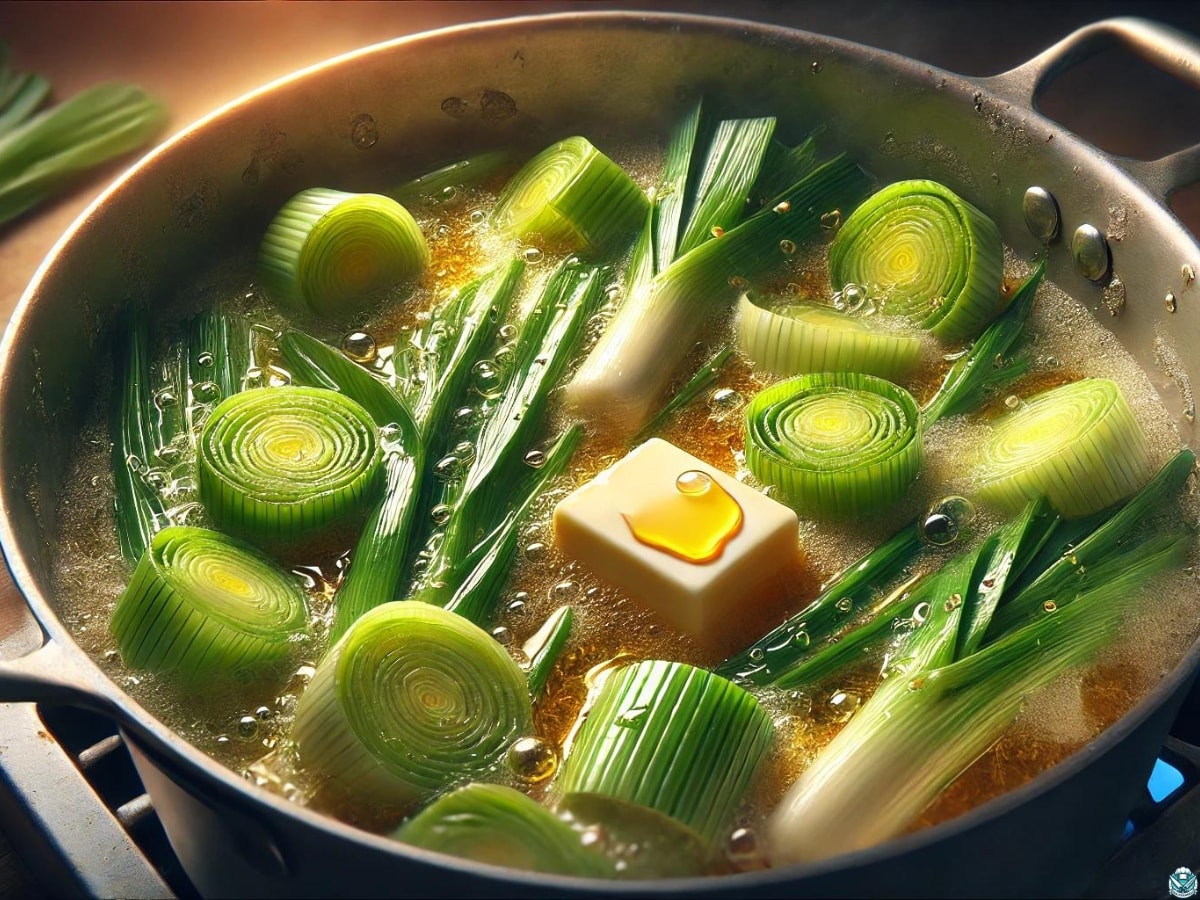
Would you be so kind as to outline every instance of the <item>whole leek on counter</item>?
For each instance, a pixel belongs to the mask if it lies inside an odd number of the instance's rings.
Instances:
[[[423,602],[399,601],[378,605],[360,617],[327,652],[299,702],[292,734],[302,764],[334,781],[343,791],[384,803],[411,804],[458,783],[485,778],[499,766],[511,742],[532,730],[532,704],[524,675],[505,649],[484,631],[457,615]]]
[[[111,624],[124,663],[131,668],[173,672],[186,679],[233,674],[240,669],[278,662],[294,651],[296,639],[308,633],[308,614],[304,594],[297,581],[252,547],[220,533],[197,528],[172,526],[155,533],[116,607]]]

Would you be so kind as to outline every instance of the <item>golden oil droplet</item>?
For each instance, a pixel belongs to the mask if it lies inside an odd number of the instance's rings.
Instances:
[[[688,562],[705,563],[719,559],[729,541],[741,531],[743,520],[742,508],[708,473],[698,470],[689,470],[679,474],[674,481],[674,490],[669,492],[653,492],[630,511],[622,515],[636,540]]]

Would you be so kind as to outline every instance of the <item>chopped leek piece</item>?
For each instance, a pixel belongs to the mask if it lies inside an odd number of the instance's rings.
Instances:
[[[900,498],[914,480],[922,462],[922,428],[915,401],[904,389],[876,377],[852,373],[829,373],[798,376],[781,382],[757,394],[746,411],[746,465],[760,481],[778,488],[787,501],[806,514],[822,516],[854,516],[878,510]]]
[[[594,793],[573,793],[561,798],[556,805],[556,813],[582,835],[602,834],[605,838],[596,849],[610,862],[605,875],[625,880],[690,877],[705,874],[713,853],[713,847],[692,830],[678,821],[650,808]]]
[[[773,117],[722,121],[713,137],[695,194],[687,226],[680,240],[676,255],[680,256],[736,225],[743,217],[748,197],[770,146],[776,123]]]
[[[1052,388],[1030,399],[1021,408],[1002,418],[985,447],[978,474],[980,495],[1009,511],[1044,493],[1059,513],[1068,518],[1089,515],[1124,499],[1145,484],[1152,474],[1145,436],[1118,386],[1109,379],[1090,378]]]
[[[566,645],[573,622],[573,613],[570,606],[564,606],[555,610],[537,632],[524,643],[523,649],[529,659],[528,678],[530,693],[536,699],[540,697],[551,672]]]
[[[904,831],[930,802],[1005,732],[1031,693],[1087,659],[1108,641],[1140,592],[1136,589],[1147,573],[1138,567],[1079,597],[1076,602],[956,662],[932,662],[933,667],[888,679],[805,771],[767,821],[771,861],[778,865],[846,853],[886,840]],[[955,635],[942,628],[930,658],[943,654],[947,636],[952,647]]]
[[[738,335],[740,348],[758,367],[780,375],[826,372],[857,372],[897,381],[911,372],[919,364],[922,344],[917,334],[883,326],[816,304],[800,304],[769,310],[761,306],[751,296],[744,294],[739,301]]]
[[[786,240],[799,244],[820,235],[820,217],[833,208],[851,209],[867,191],[869,182],[864,172],[843,156],[822,165],[784,194],[777,202],[718,238],[706,242],[676,260],[638,295],[627,298],[568,386],[568,400],[582,415],[623,435],[633,434],[650,418],[706,321],[715,313],[731,307],[740,292],[735,284],[763,273],[783,259],[779,243]]]
[[[87,89],[17,125],[0,137],[0,223],[7,222],[51,196],[78,174],[140,147],[161,130],[166,118],[164,106],[140,88],[131,85],[104,84]],[[17,102],[28,103],[33,99],[27,98]]]
[[[3,97],[0,97],[0,136],[6,134],[27,120],[39,108],[49,95],[51,90],[49,82],[39,75],[26,73],[9,77],[3,88]]]
[[[825,585],[816,599],[749,647],[720,664],[714,671],[722,676],[761,685],[773,684],[776,678],[796,665],[828,638],[853,610],[863,608],[877,586],[886,583],[919,558],[923,547],[917,522],[912,522],[878,547],[854,562]],[[838,602],[851,600],[852,610],[839,609]]]
[[[845,220],[830,247],[829,260],[833,288],[840,291],[851,283],[881,298],[884,313],[903,316],[931,331],[939,339],[950,342],[972,337],[1004,308],[1000,293],[1003,265],[1003,247],[998,228],[990,218],[940,183],[924,180],[898,182],[878,191]]]
[[[390,198],[375,194],[356,194],[321,188],[310,188],[290,199],[271,222],[260,247],[258,264],[262,280],[274,298],[296,310],[329,318],[345,318],[378,301],[385,290],[399,283],[417,279],[430,260],[430,251],[417,223],[405,208]]]
[[[184,679],[235,673],[238,669],[277,662],[294,650],[297,638],[308,633],[308,619],[304,595],[298,583],[252,547],[219,533],[197,528],[172,526],[155,533],[129,584],[117,603],[111,623],[123,661],[131,668],[174,672]]]
[[[654,809],[683,823],[711,843],[728,824],[769,745],[772,732],[771,720],[751,695],[726,679],[681,663],[649,660],[627,666],[609,675],[561,767],[555,789],[564,794],[579,792],[597,793]]]
[[[476,783],[459,788],[439,798],[398,829],[393,836],[407,843],[427,849],[494,865],[553,874],[601,877],[611,868],[599,853],[586,847],[579,833],[571,825],[529,797],[509,787]]]
[[[376,487],[380,458],[379,440],[374,422],[361,406],[339,393],[319,388],[279,387],[248,390],[220,402],[204,427],[197,450],[200,494],[207,511],[218,525],[257,541],[291,541],[331,525],[358,511]]]
[[[1029,316],[1037,289],[1045,272],[1043,261],[1016,290],[1007,310],[981,334],[968,351],[954,362],[938,390],[922,410],[926,427],[947,416],[970,411],[980,404],[988,393],[1007,384],[1024,373],[1026,366],[1018,361],[1004,362],[1005,356],[1017,341]]]
[[[493,227],[522,239],[535,233],[548,243],[574,250],[604,251],[613,249],[633,236],[646,215],[648,202],[645,194],[625,172],[583,137],[575,136],[560,141],[535,156],[506,185],[497,201],[492,217]]]
[[[455,784],[489,776],[500,764],[511,742],[532,730],[532,706],[524,675],[504,649],[484,631],[459,616],[428,604],[405,601],[384,603],[361,616],[327,653],[298,704],[292,735],[302,765],[329,778],[346,792],[386,803],[405,804],[420,800]]]
[[[515,156],[507,149],[486,152],[448,164],[409,181],[392,191],[389,195],[402,204],[411,204],[430,199],[441,200],[448,193],[452,194],[461,188],[478,184],[501,172],[512,164]]]

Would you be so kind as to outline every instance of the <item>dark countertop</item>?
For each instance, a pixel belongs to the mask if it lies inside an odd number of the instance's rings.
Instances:
[[[1200,2],[1077,2],[882,0],[760,0],[620,3],[549,0],[545,2],[268,3],[210,2],[137,3],[7,2],[0,5],[0,40],[10,45],[14,65],[46,75],[61,98],[100,80],[136,81],[162,98],[170,108],[173,131],[245,92],[303,66],[364,45],[402,35],[468,21],[540,13],[611,9],[635,9],[727,15],[821,32],[877,46],[966,74],[993,74],[1015,66],[1079,26],[1112,15],[1153,17],[1200,36]],[[1047,96],[1041,108],[1081,134],[1103,137],[1107,149],[1148,159],[1200,139],[1200,95],[1146,69],[1103,64],[1069,72]],[[123,165],[115,163],[62,198],[0,231],[0,321],[7,321],[26,283],[57,238]],[[0,833],[0,897],[38,894]],[[27,614],[7,574],[0,570],[0,643],[26,623]],[[1200,230],[1200,191],[1183,191],[1176,208],[1194,230]]]

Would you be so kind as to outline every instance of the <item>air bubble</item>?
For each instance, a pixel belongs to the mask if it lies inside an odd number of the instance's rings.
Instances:
[[[1171,313],[1175,313],[1177,309],[1177,301],[1173,292],[1167,292],[1165,296],[1165,303],[1167,310]]]
[[[377,345],[373,336],[366,332],[360,331],[353,331],[344,336],[341,345],[343,352],[352,359],[361,363],[369,363],[375,360],[377,356]]]
[[[849,720],[861,705],[862,700],[861,696],[854,692],[843,690],[838,690],[833,693],[828,700],[828,704],[833,714],[835,722],[844,722]]]
[[[446,504],[438,504],[431,509],[430,514],[431,518],[435,525],[441,526],[446,524],[449,520],[451,516],[451,507]]]
[[[454,481],[461,477],[463,465],[461,460],[457,456],[449,455],[437,461],[433,469],[433,474],[435,478],[443,482],[449,482]]]
[[[197,356],[196,361],[197,365],[204,368],[211,368],[215,363],[215,356],[210,352],[202,352]]]
[[[1016,395],[1009,395],[1005,398],[1004,403],[1005,407],[1011,410],[1018,408],[1021,403],[1020,398]]]
[[[749,659],[753,662],[757,663],[763,661],[765,657],[764,651],[760,648],[756,647],[749,652]]]
[[[795,253],[797,249],[795,242],[788,239],[782,239],[779,244],[781,252],[787,255],[791,255]]]
[[[753,829],[741,827],[734,830],[728,837],[725,848],[725,856],[730,863],[740,870],[759,868],[765,866],[765,857],[757,834]]]
[[[163,390],[154,395],[154,400],[155,404],[160,410],[164,410],[176,407],[178,404],[178,398],[175,393],[169,390]]]
[[[257,735],[259,730],[259,723],[257,718],[252,715],[245,715],[240,718],[238,722],[237,731],[239,738],[246,740],[254,739]]]
[[[558,765],[558,754],[552,745],[538,737],[523,737],[516,740],[509,748],[506,755],[506,763],[511,772],[522,781],[532,784],[545,781],[555,773]]]
[[[1043,603],[1042,609],[1047,613],[1052,613],[1056,611],[1058,607],[1056,603],[1052,600],[1048,600]]]
[[[695,495],[702,494],[708,491],[712,484],[712,477],[703,471],[695,470],[689,470],[680,474],[675,481],[675,488],[681,493],[687,495]]]
[[[499,396],[502,384],[501,373],[493,360],[482,360],[473,366],[474,387],[477,392],[487,399],[493,399]]]
[[[503,646],[509,646],[513,641],[513,635],[510,629],[504,626],[498,626],[491,631],[492,637]]]
[[[215,402],[221,398],[221,391],[219,386],[215,382],[209,381],[203,381],[192,386],[192,395],[195,401],[202,404],[206,404]]]
[[[469,216],[469,220],[472,225],[477,227],[484,224],[487,219],[487,215],[485,211],[481,209],[475,209],[470,212]]]
[[[842,214],[840,209],[835,209],[822,215],[820,219],[820,225],[822,229],[828,232],[836,231],[840,226],[842,222]]]
[[[452,423],[454,427],[461,428],[465,428],[471,425],[475,420],[477,413],[476,409],[472,407],[461,407],[452,414]]]
[[[525,464],[534,468],[540,468],[546,463],[546,454],[540,450],[531,450],[525,454],[524,459]]]
[[[539,248],[533,247],[526,247],[522,252],[522,258],[526,263],[531,265],[539,263],[543,258],[544,254]]]
[[[919,527],[919,536],[926,544],[934,546],[947,546],[957,539],[963,526],[969,523],[975,517],[975,507],[967,498],[959,496],[950,496],[937,501],[929,508]]]
[[[528,559],[535,560],[540,558],[545,554],[546,548],[545,544],[538,542],[532,542],[525,549],[525,554]]]
[[[842,597],[835,603],[835,607],[838,612],[842,614],[848,614],[853,610],[854,606],[852,598],[848,597]]]
[[[565,580],[558,583],[552,588],[551,595],[552,599],[558,602],[564,602],[573,598],[580,592],[580,586],[577,582],[570,580]]]

